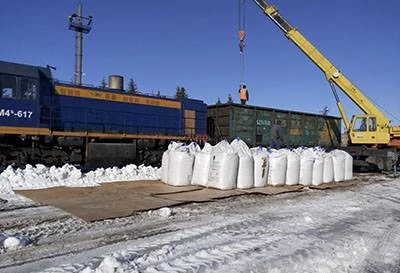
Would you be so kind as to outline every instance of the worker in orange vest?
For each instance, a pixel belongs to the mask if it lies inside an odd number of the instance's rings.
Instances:
[[[248,89],[247,91],[246,85],[241,85],[241,88],[239,89],[240,99],[242,105],[245,105],[249,98]]]

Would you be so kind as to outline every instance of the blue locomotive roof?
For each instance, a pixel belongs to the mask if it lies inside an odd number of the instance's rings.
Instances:
[[[0,73],[2,74],[15,75],[28,77],[33,78],[39,78],[39,71],[43,73],[49,78],[51,78],[51,74],[50,69],[44,67],[28,65],[24,64],[20,64],[3,61],[0,61]]]

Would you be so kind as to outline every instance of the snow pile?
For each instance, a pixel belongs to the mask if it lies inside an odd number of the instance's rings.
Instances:
[[[94,269],[92,269],[89,267],[84,268],[81,272],[82,273],[120,273],[127,272],[127,265],[125,265],[114,257],[112,256],[105,256],[104,258],[98,267]]]
[[[59,168],[53,166],[49,168],[38,163],[35,167],[29,164],[23,169],[14,169],[10,166],[0,174],[3,180],[0,186],[0,193],[3,193],[3,187],[7,194],[11,189],[14,190],[33,189],[37,189],[61,186],[91,186],[96,184],[85,184],[83,180],[81,171],[71,165],[67,164]],[[9,185],[2,185],[7,184]]]
[[[167,207],[162,207],[164,208],[160,208],[158,211],[159,216],[164,217],[162,218],[167,218],[171,216],[172,214],[172,213],[171,209]]]
[[[160,179],[161,170],[156,167],[146,166],[142,165],[138,166],[131,164],[121,168],[116,167],[108,168],[99,168],[94,171],[87,172],[82,178],[79,179],[77,183],[85,186],[96,185],[96,183],[103,183],[120,181],[143,180],[156,180]]]
[[[19,235],[9,235],[4,233],[0,233],[0,249],[7,251],[11,251],[19,249],[31,244],[31,241],[26,237]]]
[[[0,174],[0,196],[6,197],[14,194],[14,190],[41,189],[61,186],[76,187],[87,187],[96,186],[101,183],[120,181],[141,180],[158,180],[160,177],[160,169],[154,167],[141,165],[137,166],[133,164],[120,168],[115,167],[111,168],[100,168],[90,172],[83,174],[80,170],[73,166],[68,164],[58,168],[54,166],[49,167],[39,164],[33,166],[28,164],[24,169],[14,169],[10,166]]]
[[[328,153],[323,149],[319,147],[310,148],[302,147],[295,149],[281,149],[277,150],[260,147],[249,149],[245,142],[238,138],[229,143],[225,139],[213,147],[208,143],[203,150],[192,143],[188,146],[174,142],[170,144],[168,150],[164,153],[161,173],[163,178],[168,173],[168,181],[162,180],[168,184],[181,186],[192,184],[225,190],[238,188],[243,189],[257,187],[263,187],[267,184],[272,186],[295,185],[319,185],[323,183],[339,182],[352,179],[353,175],[352,170],[353,159],[347,152],[340,150],[334,150]]]

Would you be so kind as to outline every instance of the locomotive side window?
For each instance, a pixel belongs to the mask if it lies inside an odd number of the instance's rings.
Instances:
[[[38,81],[34,79],[26,78],[20,78],[20,91],[22,99],[35,99],[38,87]]]
[[[0,75],[0,98],[28,99],[32,100],[36,98],[38,90],[38,80],[30,78],[23,77],[19,77],[8,75]]]
[[[17,78],[14,76],[4,75],[0,75],[0,97],[5,98],[17,98]]]

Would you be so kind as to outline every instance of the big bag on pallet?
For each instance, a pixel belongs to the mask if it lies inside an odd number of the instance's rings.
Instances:
[[[322,184],[323,182],[323,172],[324,162],[323,153],[317,152],[314,153],[314,158],[312,176],[312,185],[316,186]]]
[[[345,151],[341,150],[334,150],[340,153],[344,156],[345,167],[344,170],[344,180],[351,180],[353,177],[353,158],[350,154]]]
[[[313,150],[311,149],[306,149],[301,152],[300,159],[300,167],[299,184],[307,186],[312,184],[313,166],[314,161],[314,157]]]
[[[287,161],[287,157],[285,152],[281,150],[274,150],[270,155],[269,159],[268,184],[273,186],[277,186],[284,185],[285,183],[286,175]]]
[[[165,183],[169,182],[168,181],[169,167],[169,155],[170,151],[175,150],[184,150],[185,148],[184,149],[185,144],[184,143],[176,142],[172,141],[168,146],[168,147],[167,151],[164,152],[162,157],[161,172],[161,181]]]
[[[267,183],[268,176],[269,154],[267,149],[263,147],[259,147],[255,148],[251,149],[253,155],[254,163],[254,187],[265,187]]]
[[[191,184],[196,185],[198,185],[206,187],[207,185],[209,172],[210,168],[211,160],[212,145],[208,143],[206,143],[203,149],[199,152],[195,154],[195,161],[193,170],[193,174],[191,182]]]
[[[168,184],[175,186],[185,186],[190,185],[193,173],[194,155],[195,152],[200,150],[197,144],[192,143],[187,146],[183,148],[180,148],[176,150],[172,150],[169,152],[168,165]]]
[[[161,181],[165,183],[169,182],[168,181],[168,171],[169,165],[168,167],[169,159],[168,161],[169,155],[169,150],[168,150],[164,152],[162,156],[161,173]]]
[[[287,155],[287,162],[286,175],[285,184],[288,185],[295,185],[299,184],[300,168],[300,157],[296,152],[287,150],[289,151],[286,151]]]
[[[323,183],[329,183],[333,182],[334,178],[334,172],[333,159],[331,154],[329,153],[327,153],[323,155],[324,160],[323,175]]]
[[[344,151],[341,151],[344,153],[345,157],[345,180],[349,180],[353,179],[353,157],[348,153]]]
[[[208,187],[211,187],[223,190],[227,190],[236,188],[237,175],[238,169],[239,160],[238,156],[227,141],[223,140],[215,146],[211,155],[211,159],[209,175],[208,182]]]
[[[254,187],[254,161],[252,156],[251,151],[245,142],[239,139],[236,139],[231,142],[231,146],[236,153],[238,154],[239,158],[239,162],[237,180],[237,188],[242,189],[246,189]]]
[[[337,182],[344,181],[345,175],[345,155],[339,150],[335,150],[331,152],[331,153],[333,161],[334,181]]]

